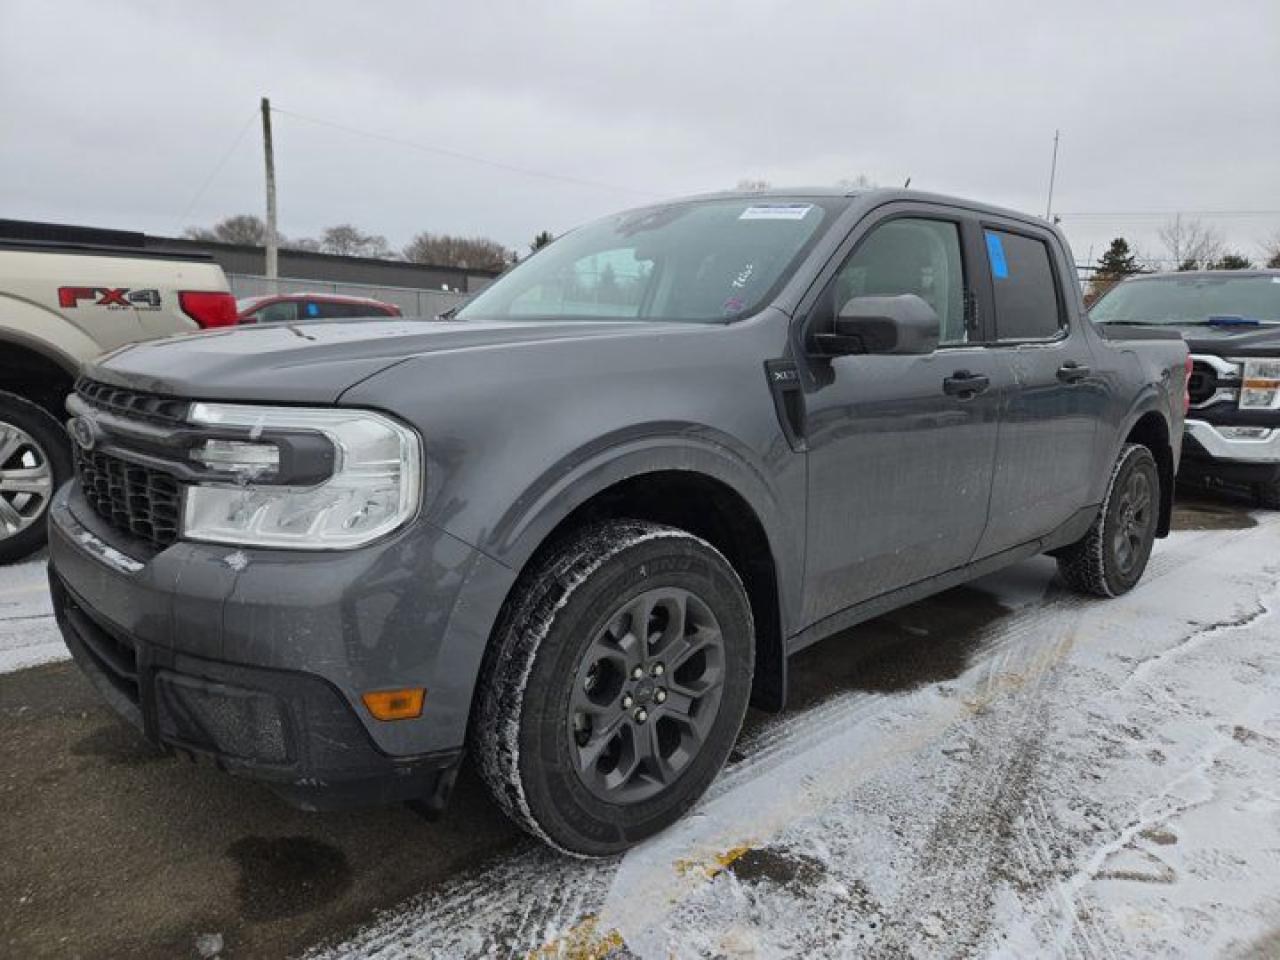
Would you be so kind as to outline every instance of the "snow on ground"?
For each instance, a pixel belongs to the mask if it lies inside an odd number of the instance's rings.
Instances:
[[[442,888],[387,914],[351,939],[312,956],[378,958],[485,956],[683,957],[978,956],[987,957],[1280,956],[1280,520],[1263,514],[1254,529],[1185,532],[1161,542],[1143,583],[1127,597],[1105,603],[1060,592],[1043,558],[978,582],[1012,611],[989,625],[959,677],[896,694],[844,691],[809,709],[783,715],[750,735],[703,803],[682,823],[616,861],[581,863],[537,848],[463,872]]]
[[[61,638],[52,613],[45,570],[45,560],[42,554],[38,559],[11,566],[0,566],[0,674],[46,662],[69,658],[69,653]]]

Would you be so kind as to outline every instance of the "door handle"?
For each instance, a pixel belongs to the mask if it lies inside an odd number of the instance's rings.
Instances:
[[[986,375],[973,374],[966,370],[960,370],[943,380],[943,386],[945,394],[957,396],[962,399],[967,399],[985,391],[990,387],[990,380]]]
[[[1089,376],[1091,370],[1088,366],[1080,364],[1074,361],[1068,361],[1058,368],[1056,375],[1059,380],[1068,383],[1075,383]]]

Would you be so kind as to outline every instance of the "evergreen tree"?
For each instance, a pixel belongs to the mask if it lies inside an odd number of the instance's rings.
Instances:
[[[1116,237],[1111,243],[1110,248],[1100,257],[1093,279],[1104,281],[1116,281],[1137,273],[1142,272],[1134,257],[1126,240],[1122,237]]]
[[[1099,259],[1095,270],[1090,280],[1090,285],[1086,298],[1086,303],[1091,304],[1128,276],[1142,272],[1124,237],[1116,237],[1111,243],[1108,249]]]
[[[1251,269],[1253,266],[1252,262],[1246,257],[1237,253],[1226,253],[1217,261],[1209,266],[1212,269],[1223,270],[1240,270]]]

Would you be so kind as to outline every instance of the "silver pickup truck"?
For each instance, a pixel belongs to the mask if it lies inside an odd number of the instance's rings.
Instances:
[[[0,220],[0,564],[19,560],[38,549],[45,541],[45,515],[54,490],[71,477],[72,465],[63,421],[67,418],[63,404],[83,363],[125,344],[236,323],[236,307],[221,267],[201,255],[164,253],[148,249],[31,239],[30,225]]]

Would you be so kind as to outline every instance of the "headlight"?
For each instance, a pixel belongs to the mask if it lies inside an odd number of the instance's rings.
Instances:
[[[383,415],[364,411],[195,403],[188,417],[189,422],[221,428],[246,429],[245,439],[210,439],[191,451],[191,458],[215,474],[226,473],[226,482],[210,481],[187,487],[183,513],[183,536],[189,539],[238,545],[301,549],[348,549],[367,543],[399,527],[416,513],[421,487],[421,448],[416,433]],[[278,473],[302,443],[272,442],[272,434],[318,440],[323,436],[332,447],[332,470],[312,484],[291,484]]]
[[[1239,404],[1240,408],[1259,409],[1272,409],[1280,407],[1280,360],[1264,359],[1248,359],[1243,361],[1244,369]]]

